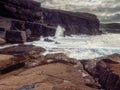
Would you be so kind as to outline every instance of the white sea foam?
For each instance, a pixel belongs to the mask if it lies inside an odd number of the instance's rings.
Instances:
[[[64,35],[65,30],[62,26],[58,25],[56,30],[55,37],[56,38],[63,37]]]
[[[0,46],[0,49],[3,49],[8,47],[17,46],[19,44],[8,44],[10,45],[6,45]]]
[[[101,35],[91,36],[87,35],[83,35],[75,36],[77,35],[72,35],[72,37],[67,36],[65,37],[55,38],[55,39],[52,37],[47,37],[50,39],[54,40],[54,42],[36,41],[32,42],[28,42],[25,44],[31,44],[37,46],[44,47],[47,51],[43,54],[52,53],[64,53],[70,57],[78,59],[90,59],[103,56],[112,54],[116,53],[120,53],[120,34],[103,34]]]

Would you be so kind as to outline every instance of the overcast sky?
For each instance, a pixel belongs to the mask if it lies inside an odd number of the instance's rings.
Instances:
[[[42,2],[42,6],[44,7],[58,9],[67,10],[74,11],[83,12],[87,12],[92,13],[97,15],[101,22],[120,22],[120,0],[38,0],[36,1],[40,1]]]

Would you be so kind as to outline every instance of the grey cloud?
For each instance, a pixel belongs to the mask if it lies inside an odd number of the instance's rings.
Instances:
[[[36,0],[42,2],[43,7],[51,8],[60,9],[68,10],[72,11],[81,12],[87,12],[92,13],[98,16],[102,23],[103,22],[120,22],[120,0]],[[82,1],[82,5],[81,3]]]
[[[101,19],[105,22],[120,22],[120,14],[117,14],[113,15],[109,17],[105,16],[107,17],[101,17]]]

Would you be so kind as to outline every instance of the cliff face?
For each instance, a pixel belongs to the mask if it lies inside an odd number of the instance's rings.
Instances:
[[[93,35],[100,34],[99,27],[99,21],[96,16],[91,14],[85,13],[81,13],[57,10],[54,10],[42,8],[40,3],[32,0],[0,0],[0,22],[1,20],[0,27],[1,29],[10,30],[15,30],[24,31],[27,33],[26,31],[29,29],[31,33],[30,37],[31,36],[35,37],[46,36],[54,36],[56,31],[56,29],[58,25],[62,26],[65,30],[65,35],[69,35],[74,34],[76,35],[83,34]]]
[[[0,31],[1,29],[10,30],[16,30],[25,31],[27,34],[26,30],[29,29],[31,32],[31,36],[34,37],[40,37],[41,35],[44,36],[54,36],[55,32],[55,29],[52,27],[47,27],[47,26],[42,24],[41,21],[41,3],[36,2],[32,0],[0,0],[0,22],[1,20],[0,27],[1,28]]]
[[[41,15],[41,4],[32,0],[0,0],[0,16],[2,16],[12,18],[19,19],[27,21],[38,21],[40,19]]]
[[[100,34],[99,27],[99,21],[95,15],[90,14],[86,13],[82,13],[66,11],[56,10],[47,9],[43,8],[42,10],[43,14],[44,18],[43,16],[44,20],[43,18],[44,23],[46,23],[51,26],[51,25],[54,26],[60,25],[64,27],[66,31],[65,30],[65,34],[69,35],[72,34],[78,35],[79,34],[90,34],[88,35]]]

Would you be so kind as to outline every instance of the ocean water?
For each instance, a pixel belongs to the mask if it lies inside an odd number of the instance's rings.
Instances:
[[[105,34],[92,36],[86,35],[78,35],[80,36],[75,35],[63,37],[57,37],[59,38],[51,37],[47,37],[47,41],[44,41],[44,38],[43,38],[38,41],[28,42],[24,44],[30,45],[33,45],[45,48],[47,50],[44,54],[44,55],[50,53],[63,53],[72,58],[75,58],[79,60],[82,59],[91,59],[104,56],[116,53],[119,53],[120,55],[120,34],[112,34],[108,33],[110,34]]]
[[[34,45],[40,47],[42,47],[46,49],[46,52],[42,54],[44,54],[45,55],[49,53],[63,53],[72,58],[75,58],[79,60],[84,59],[92,59],[104,56],[113,54],[117,53],[120,54],[120,34],[113,34],[107,33],[109,34],[96,35],[92,36],[88,35],[75,35],[62,37],[61,35],[57,37],[46,37],[47,39],[47,41],[43,40],[46,38],[41,37],[40,40],[31,42],[27,42],[24,44],[29,45]],[[17,46],[19,44],[12,44],[8,45],[0,46],[0,49],[13,46]]]

